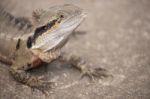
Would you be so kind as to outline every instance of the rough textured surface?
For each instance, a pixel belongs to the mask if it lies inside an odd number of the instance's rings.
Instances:
[[[50,6],[65,3],[72,3],[77,5],[88,11],[88,16],[84,23],[76,30],[77,35],[73,36],[70,41],[66,46],[64,50],[81,56],[91,63],[96,67],[100,66],[105,68],[114,75],[114,79],[109,79],[111,78],[101,80],[95,83],[91,83],[87,78],[80,80],[80,76],[79,72],[72,68],[67,64],[56,62],[53,63],[48,66],[44,66],[33,70],[31,72],[36,75],[44,75],[46,79],[52,80],[57,83],[56,89],[47,97],[37,90],[33,92],[31,90],[29,87],[22,85],[18,83],[12,79],[8,72],[8,67],[0,63],[0,98],[3,99],[53,99],[150,99],[150,60],[150,21],[150,0],[81,0],[83,1],[77,0],[35,0],[15,0],[11,1],[5,0],[4,5],[6,5],[6,9],[15,15],[20,16],[31,16],[32,11],[37,8],[46,8]]]

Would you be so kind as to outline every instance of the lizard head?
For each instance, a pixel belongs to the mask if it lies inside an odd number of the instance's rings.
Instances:
[[[68,38],[71,34],[73,30],[77,28],[82,21],[83,21],[86,15],[84,11],[80,8],[70,4],[66,4],[64,5],[56,6],[52,7],[45,11],[38,11],[41,13],[34,14],[35,20],[37,25],[35,25],[36,27],[33,35],[28,40],[31,46],[30,46],[32,50],[39,50],[43,52],[47,52],[57,47],[61,47],[66,43],[64,43]]]

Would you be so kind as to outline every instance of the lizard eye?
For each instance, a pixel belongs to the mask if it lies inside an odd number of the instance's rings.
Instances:
[[[60,18],[64,18],[64,15],[60,15]]]

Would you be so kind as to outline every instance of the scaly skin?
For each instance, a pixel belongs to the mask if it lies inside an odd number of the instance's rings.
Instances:
[[[2,10],[1,9],[1,14],[2,14],[0,18],[1,24],[1,36],[0,41],[6,42],[4,43],[0,43],[0,46],[4,46],[0,50],[0,60],[5,63],[11,65],[10,70],[11,75],[18,81],[33,88],[36,88],[43,91],[45,88],[49,86],[53,82],[47,81],[43,81],[40,77],[36,77],[28,73],[27,70],[28,70],[37,66],[44,62],[49,63],[51,63],[53,60],[58,59],[61,61],[69,61],[71,64],[73,66],[80,70],[84,76],[86,75],[93,79],[95,78],[99,78],[108,76],[108,75],[104,69],[100,68],[92,69],[94,68],[87,68],[88,64],[84,62],[81,58],[73,55],[67,55],[62,54],[61,49],[66,43],[73,30],[82,22],[85,17],[85,13],[79,8],[73,5],[67,5],[69,4],[65,5],[62,5],[49,8],[51,9],[45,10],[38,10],[34,12],[33,13],[33,20],[30,21],[24,18],[16,18]],[[9,27],[8,25],[9,22]]]

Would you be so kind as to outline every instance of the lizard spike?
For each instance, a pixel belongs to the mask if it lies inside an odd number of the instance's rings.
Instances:
[[[4,12],[5,12],[3,7],[0,7],[0,12],[2,16]]]
[[[35,9],[37,10],[33,11],[32,15],[33,19],[35,22],[39,22],[40,20],[41,15],[45,12],[43,9]]]
[[[20,38],[24,40],[25,40],[29,37],[26,37],[32,34],[31,31],[33,31],[33,26],[31,22],[28,18],[22,17],[16,17],[12,15],[12,14],[8,12],[1,6],[0,7],[0,18],[1,22],[0,26],[1,28],[0,33],[0,37],[1,35],[0,39],[4,39],[3,38],[10,41],[10,37],[13,41],[19,40],[17,39]],[[14,30],[13,31],[9,31],[8,29],[10,28]],[[4,35],[7,37],[2,37],[1,34],[2,36],[4,31]]]
[[[15,25],[18,26],[19,31],[20,30],[24,28],[25,30],[31,28],[32,26],[31,22],[28,18],[22,17],[18,17],[20,18],[16,18],[15,21]]]
[[[15,19],[15,17],[9,13],[4,10],[5,9],[1,7],[0,10],[0,15],[7,18],[8,20],[9,21],[13,21],[11,20]]]
[[[0,16],[4,18],[4,20],[5,18],[7,22],[11,24],[9,25],[16,26],[19,30],[23,30],[21,29],[25,30],[30,29],[32,27],[32,23],[31,22],[28,18],[24,17],[18,17],[18,18],[13,16],[13,15],[4,10],[4,8],[2,7],[0,7]]]

